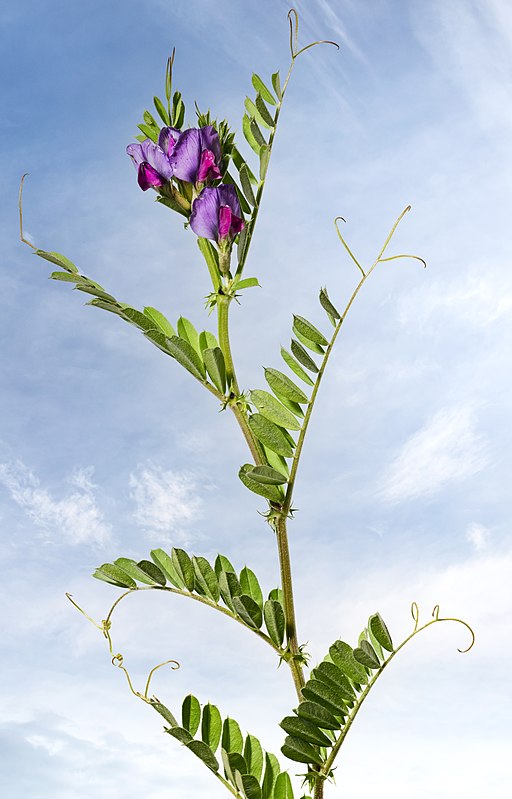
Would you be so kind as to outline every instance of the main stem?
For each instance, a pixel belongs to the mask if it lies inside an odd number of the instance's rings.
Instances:
[[[294,603],[291,565],[286,525],[286,516],[279,515],[275,524],[282,586],[286,628],[287,646],[290,657],[288,661],[291,671],[299,701],[302,699],[302,689],[305,684],[305,680],[302,665],[302,656],[298,643]]]

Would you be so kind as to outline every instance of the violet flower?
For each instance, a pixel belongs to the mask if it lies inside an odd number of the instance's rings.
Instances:
[[[191,128],[182,133],[174,146],[170,157],[170,161],[174,177],[189,183],[200,184],[220,179],[221,150],[218,132],[209,124],[201,128]]]
[[[235,236],[244,228],[245,224],[241,216],[240,203],[234,186],[229,184],[211,188],[204,188],[193,203],[190,219],[190,226],[196,235],[215,241],[223,248],[230,245]]]
[[[143,192],[152,187],[156,188],[164,185],[171,179],[173,172],[168,156],[162,147],[147,138],[141,143],[131,143],[126,149],[126,151],[133,161],[135,167],[138,171],[138,183]],[[169,135],[168,141],[169,143],[173,135]],[[162,142],[165,143],[161,131]]]

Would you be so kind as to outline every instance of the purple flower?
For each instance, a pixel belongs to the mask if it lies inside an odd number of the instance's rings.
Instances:
[[[160,131],[158,140],[158,144],[163,151],[165,155],[170,156],[178,139],[182,132],[172,127],[163,127]]]
[[[194,184],[221,179],[220,166],[221,160],[221,151],[219,137],[213,126],[208,125],[198,129],[194,127],[183,132],[174,146],[170,158],[174,176],[180,180]]]
[[[145,191],[151,187],[158,187],[162,186],[168,182],[172,176],[172,168],[168,156],[160,146],[149,139],[147,139],[139,144],[132,143],[125,149],[133,162],[135,167],[138,171],[138,182],[141,189]],[[173,137],[169,135],[169,141]]]
[[[193,203],[190,219],[190,226],[196,235],[212,240],[220,244],[233,239],[244,227],[244,222],[241,216],[241,209],[235,187],[231,184],[210,188],[204,188]]]

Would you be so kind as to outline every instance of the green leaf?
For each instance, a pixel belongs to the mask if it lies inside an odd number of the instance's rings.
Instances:
[[[293,325],[292,329],[297,339],[306,347],[316,353],[323,355],[324,353],[324,348],[303,336],[297,328]]]
[[[234,610],[239,617],[248,625],[256,629],[260,629],[262,622],[262,610],[255,600],[250,596],[246,594],[242,594],[239,596],[235,596],[232,598]]]
[[[260,780],[263,768],[263,751],[260,741],[254,736],[250,734],[246,737],[244,749],[244,758],[247,764],[248,772],[259,781]]]
[[[158,139],[159,131],[151,126],[142,123],[137,126],[145,135],[149,139],[156,143]]]
[[[104,291],[101,287],[97,288],[96,286],[92,285],[90,281],[82,283],[77,283],[74,288],[74,289],[94,296],[108,302],[116,302],[115,297]]]
[[[295,716],[288,716],[281,721],[279,726],[290,735],[297,737],[309,743],[324,746],[333,746],[333,741],[315,725],[310,722]]]
[[[274,120],[260,94],[257,94],[255,102],[256,108],[261,118],[267,127],[274,128],[275,124]]]
[[[144,309],[144,313],[153,323],[153,325],[163,332],[166,336],[170,337],[176,335],[175,331],[171,324],[163,314],[153,307],[147,306]]]
[[[277,73],[273,73],[271,78],[273,87],[276,95],[279,100],[283,99],[282,98],[282,92],[280,79],[279,72],[275,72]]]
[[[262,791],[257,779],[251,774],[246,774],[241,776],[243,792],[246,799],[262,799]]]
[[[193,737],[198,730],[201,718],[201,709],[200,704],[197,698],[190,693],[183,701],[182,706],[182,725]]]
[[[236,291],[244,289],[251,287],[260,287],[258,279],[254,277],[250,277],[241,280],[236,283],[235,287],[234,287]]]
[[[260,585],[256,576],[252,570],[246,566],[241,570],[239,580],[241,588],[243,594],[250,596],[258,605],[261,609],[263,606],[263,597]]]
[[[156,585],[165,586],[166,582],[166,578],[160,568],[150,561],[143,559],[137,563],[137,567]]]
[[[158,548],[159,549],[152,550],[150,554],[151,558],[167,578],[172,585],[179,589],[185,589],[185,584],[176,569],[170,555],[163,550]]]
[[[245,774],[249,772],[244,758],[241,753],[235,752],[229,752],[228,755],[228,760],[231,770],[234,776],[238,772],[241,774]]]
[[[349,679],[334,663],[325,660],[316,666],[311,675],[313,678],[332,686],[337,690],[348,705],[352,705],[355,699],[355,692]]]
[[[172,122],[172,126],[178,129],[182,127],[184,121],[185,113],[185,106],[182,100],[182,96],[180,92],[176,91],[173,97]]]
[[[168,113],[163,104],[161,100],[156,96],[154,98],[154,104],[157,112],[166,126],[170,126],[170,119]]]
[[[293,315],[294,329],[298,330],[303,337],[316,344],[322,346],[327,346],[328,342],[321,332],[311,323],[303,317],[295,315]]]
[[[297,709],[297,713],[299,717],[311,722],[322,729],[337,730],[341,729],[341,721],[332,713],[323,706],[314,701],[306,701],[301,703]]]
[[[222,733],[221,746],[227,753],[234,752],[241,753],[243,749],[243,737],[238,724],[235,720],[228,717],[224,721]]]
[[[120,568],[134,580],[149,585],[155,585],[154,581],[143,571],[138,566],[135,560],[121,557],[114,560],[114,565]]]
[[[214,602],[218,602],[220,597],[220,591],[217,577],[214,570],[206,559],[200,556],[192,556],[192,562],[195,574],[195,590],[200,593],[206,596]]]
[[[369,640],[373,647],[379,659],[383,660],[385,656],[384,656],[382,648],[380,644],[375,637],[372,631],[370,626],[368,626],[367,631]]]
[[[172,357],[167,345],[167,340],[165,334],[158,330],[154,329],[143,332],[143,334],[150,342],[156,346],[166,354]]]
[[[173,357],[186,369],[195,377],[203,383],[206,378],[206,373],[204,364],[195,350],[188,342],[177,336],[173,336],[166,339],[167,345]]]
[[[239,171],[241,184],[243,192],[246,198],[250,205],[255,206],[256,202],[248,172],[247,164],[244,164]]]
[[[286,363],[294,373],[306,383],[311,386],[315,385],[313,381],[309,376],[289,353],[283,348],[281,348],[281,355]]]
[[[202,353],[199,345],[199,333],[191,322],[187,319],[183,317],[179,317],[177,324],[177,328],[178,336],[189,343],[199,356]]]
[[[207,331],[202,331],[199,336],[199,345],[202,353],[206,349],[213,349],[218,347],[217,339],[213,334]]]
[[[270,151],[271,153],[270,145],[266,144],[261,147],[259,156],[260,158],[260,180],[263,181],[265,180],[269,162],[270,158]]]
[[[272,105],[277,105],[276,100],[270,91],[259,76],[255,72],[252,76],[252,83],[257,93],[261,95],[264,100]]]
[[[355,660],[352,649],[348,644],[342,641],[338,640],[330,647],[329,652],[330,656],[335,664],[354,682],[364,685],[367,681],[367,675],[365,669]]]
[[[220,741],[222,729],[222,721],[220,713],[217,707],[209,703],[204,706],[202,715],[201,726],[201,738],[209,747],[214,753],[218,747]]]
[[[283,608],[280,601],[270,599],[265,602],[263,610],[265,624],[269,635],[274,644],[279,647],[283,644],[285,632],[285,617]]]
[[[282,590],[283,589],[278,587],[273,589],[269,592],[269,599],[274,600],[280,602],[284,607],[284,594]]]
[[[344,700],[338,691],[334,687],[310,678],[302,690],[304,698],[320,705],[324,707],[331,713],[338,716],[347,716],[347,708]]]
[[[284,374],[278,370],[270,368],[264,368],[265,377],[271,389],[277,394],[297,403],[308,403],[307,397],[297,385]]]
[[[265,146],[267,143],[255,119],[250,119],[250,128],[254,138],[259,147]]]
[[[358,647],[353,650],[354,658],[363,665],[371,669],[376,669],[380,668],[380,662],[374,649],[368,641],[362,640],[359,647]]]
[[[175,738],[183,744],[186,745],[193,740],[193,737],[185,728],[177,726],[166,730],[169,734]]]
[[[261,415],[281,427],[291,430],[300,430],[301,426],[296,417],[290,412],[273,396],[269,392],[262,390],[252,390],[250,394],[251,401],[255,406]]]
[[[240,171],[241,167],[247,162],[245,160],[238,150],[236,146],[233,146],[231,154],[233,162],[235,165],[237,170]],[[258,182],[254,174],[248,165],[248,173],[251,181],[253,185],[257,185]],[[249,112],[248,116],[250,117],[253,115]]]
[[[328,315],[330,319],[331,318],[335,320],[337,319],[341,319],[341,315],[329,299],[326,288],[320,288],[319,299],[321,305]]]
[[[179,726],[177,721],[171,712],[168,708],[158,701],[154,699],[150,699],[149,704],[173,727]]]
[[[35,249],[34,254],[60,267],[70,273],[78,273],[77,267],[65,256],[59,253],[51,251],[47,251]]]
[[[369,628],[380,645],[387,651],[392,652],[393,648],[392,640],[388,629],[383,619],[379,613],[376,613],[369,618]]]
[[[218,346],[213,348],[207,348],[203,350],[202,355],[207,372],[213,383],[220,393],[224,394],[226,389],[226,370],[224,357],[222,351]]]
[[[313,763],[317,765],[322,765],[324,761],[316,748],[302,739],[292,736],[287,736],[283,745],[280,750],[285,756],[294,761],[302,763]]]
[[[247,96],[244,103],[248,116],[251,118],[255,118],[259,123],[268,128],[271,129],[274,125],[269,125],[261,115],[256,106],[254,102]]]
[[[257,466],[252,469],[250,475],[252,479],[264,485],[281,485],[287,483],[287,477],[272,467],[265,465]]]
[[[314,361],[304,348],[300,343],[293,339],[292,339],[291,343],[291,347],[292,353],[303,366],[309,370],[314,373],[318,373],[319,371],[318,367]]]
[[[223,555],[218,554],[215,561],[214,568],[218,579],[222,571],[235,573],[235,569],[227,557]]]
[[[265,457],[270,467],[280,474],[286,477],[286,480],[288,480],[289,474],[289,470],[287,462],[284,458],[271,450],[263,446]],[[254,479],[260,479],[261,482],[261,477],[257,477]]]
[[[108,582],[117,586],[131,589],[136,588],[135,580],[130,576],[121,568],[115,564],[105,563],[95,570],[93,576],[98,579]]]
[[[161,128],[152,115],[148,110],[144,110],[143,116],[145,123],[158,130]]]
[[[76,283],[82,282],[86,280],[84,276],[77,274],[66,272],[53,271],[48,278],[60,281]]]
[[[203,761],[208,768],[215,772],[219,771],[219,764],[209,746],[202,741],[196,740],[192,740],[186,745],[193,753]]]
[[[277,486],[264,484],[252,478],[251,475],[254,468],[253,464],[244,464],[240,469],[238,475],[241,481],[249,490],[274,502],[281,503],[284,497],[282,490]]]
[[[221,571],[218,577],[221,596],[224,602],[228,608],[235,612],[233,599],[241,594],[241,588],[236,573],[229,571]]]
[[[294,799],[293,791],[290,778],[287,772],[282,772],[277,776],[275,784],[273,799]]]
[[[262,799],[272,799],[275,782],[280,770],[279,763],[275,755],[271,753],[265,753],[265,769],[262,787]]]
[[[218,252],[212,243],[207,238],[198,237],[197,242],[200,250],[206,262],[214,284],[215,288],[219,288],[221,282],[220,277]]]
[[[131,323],[144,331],[155,329],[155,323],[143,313],[127,305],[122,306],[123,313]]]
[[[251,124],[251,118],[245,113],[242,120],[242,126],[243,134],[248,143],[255,153],[259,156],[261,145],[257,141],[254,135]]]
[[[191,559],[183,549],[177,548],[172,548],[171,552],[171,556],[174,567],[180,579],[184,584],[187,590],[191,592],[194,590],[195,583],[194,570]]]
[[[289,442],[284,434],[283,429],[261,414],[257,413],[252,415],[248,419],[248,423],[251,430],[257,439],[273,451],[285,457],[293,457],[293,447]]]
[[[237,246],[237,261],[239,265],[245,257],[246,252],[250,242],[250,238],[251,220],[245,224],[245,225],[238,237]]]

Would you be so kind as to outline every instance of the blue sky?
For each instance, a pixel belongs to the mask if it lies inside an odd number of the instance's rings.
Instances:
[[[429,263],[398,261],[381,265],[354,306],[323,385],[295,493],[298,512],[290,533],[301,638],[317,660],[336,637],[353,640],[369,614],[380,608],[397,640],[410,630],[409,603],[468,619],[477,631],[477,646],[465,658],[455,651],[466,639],[457,627],[433,628],[391,667],[353,726],[329,796],[347,799],[362,789],[396,799],[440,799],[455,793],[504,799],[510,791],[511,699],[507,665],[512,655],[510,358],[512,290],[510,266],[512,10],[506,0],[467,0],[463,3],[313,0],[299,4],[302,40],[337,39],[343,48],[315,48],[298,62],[286,100],[248,271],[261,281],[232,312],[235,355],[244,388],[263,387],[261,365],[279,366],[279,345],[288,342],[292,312],[323,322],[316,298],[320,284],[342,305],[358,278],[337,239],[331,220],[342,214],[351,246],[364,263],[371,263],[395,218],[409,202],[413,207],[396,235],[393,252],[416,252]],[[185,373],[121,321],[83,305],[83,296],[47,279],[48,269],[17,241],[17,194],[20,175],[26,172],[25,229],[39,247],[60,251],[124,302],[156,306],[174,320],[181,314],[206,327],[203,299],[209,284],[191,232],[139,190],[125,149],[154,93],[162,94],[165,59],[176,45],[175,81],[192,110],[194,100],[238,126],[253,70],[265,75],[288,67],[287,3],[165,0],[41,4],[24,0],[2,9],[2,175],[1,207],[3,380],[0,395],[0,497],[3,628],[0,718],[0,790],[5,799],[113,799],[123,793],[185,798],[225,795],[205,768],[161,733],[160,722],[129,694],[121,674],[111,667],[102,637],[63,598],[67,590],[95,617],[101,619],[117,591],[90,578],[94,566],[118,556],[143,557],[155,546],[181,546],[208,557],[223,551],[241,568],[246,561],[270,589],[278,580],[273,537],[256,510],[264,506],[235,477],[247,454],[232,419]],[[252,637],[177,597],[134,596],[119,613],[114,635],[139,683],[155,663],[172,656],[182,663],[181,671],[159,675],[155,690],[175,708],[188,691],[213,702],[277,751],[281,740],[276,724],[295,703],[287,675]]]

